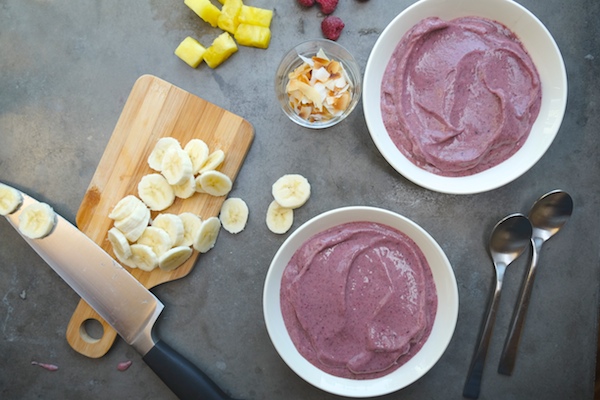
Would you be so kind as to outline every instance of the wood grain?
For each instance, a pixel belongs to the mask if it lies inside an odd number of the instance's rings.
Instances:
[[[225,152],[225,160],[219,169],[234,181],[242,165],[254,137],[254,129],[248,121],[154,76],[144,75],[137,80],[134,85],[77,213],[76,221],[78,228],[113,256],[112,249],[106,238],[107,232],[112,226],[112,221],[107,216],[118,201],[128,194],[137,195],[137,184],[144,175],[152,172],[146,161],[158,138],[169,136],[178,139],[183,147],[191,138],[200,138],[208,144],[210,151],[220,149]],[[68,325],[66,336],[71,347],[83,355],[94,358],[102,357],[111,347],[117,334],[85,301],[81,299]],[[189,199],[177,199],[171,207],[163,211],[177,214],[188,211],[196,213],[204,219],[218,214],[225,197],[216,197],[198,193]],[[172,271],[154,270],[150,272],[125,267],[147,288],[184,277],[190,273],[200,255],[195,251],[192,257],[180,267]],[[103,335],[99,338],[92,338],[85,329],[87,320],[97,320],[103,326]]]

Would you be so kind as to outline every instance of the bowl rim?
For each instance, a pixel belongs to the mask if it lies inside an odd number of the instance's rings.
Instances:
[[[393,168],[407,179],[424,188],[443,193],[454,194],[473,194],[492,190],[507,184],[521,176],[538,162],[551,145],[559,130],[565,113],[567,100],[567,76],[563,58],[552,35],[540,20],[526,8],[512,0],[462,0],[459,8],[453,0],[419,0],[399,13],[387,26],[377,40],[368,58],[363,79],[363,113],[372,139],[382,155]],[[517,35],[532,58],[538,70],[542,83],[542,102],[540,112],[525,143],[515,154],[501,164],[479,173],[463,177],[447,177],[434,174],[418,167],[405,157],[390,139],[383,124],[380,107],[381,81],[385,69],[391,57],[391,53],[407,30],[423,18],[434,16],[446,19],[475,15],[501,22]]]
[[[371,397],[392,393],[409,385],[427,373],[439,360],[447,348],[454,333],[458,316],[459,301],[457,284],[452,267],[443,250],[428,232],[408,218],[392,211],[370,206],[346,206],[324,212],[307,221],[289,236],[280,247],[273,258],[266,276],[263,292],[263,313],[268,334],[275,348],[282,359],[298,376],[319,389],[338,395],[356,398]],[[405,364],[389,374],[379,378],[366,380],[355,380],[333,376],[319,369],[306,360],[297,350],[288,335],[281,315],[279,294],[283,271],[296,249],[316,233],[340,224],[355,221],[369,221],[382,223],[397,229],[411,237],[424,253],[432,271],[438,295],[438,308],[431,334],[419,352]]]
[[[296,44],[282,56],[277,66],[274,81],[274,89],[280,108],[287,117],[296,124],[305,128],[316,130],[324,129],[334,126],[343,121],[352,113],[362,98],[363,86],[363,79],[360,67],[354,55],[344,46],[338,42],[323,38],[318,38],[303,41]],[[313,43],[322,43],[328,46],[337,48],[347,55],[347,59],[343,60],[336,60],[342,63],[348,75],[353,79],[352,83],[353,87],[353,97],[348,107],[339,117],[323,122],[312,123],[301,118],[295,113],[286,111],[286,105],[283,99],[285,93],[280,94],[278,90],[278,81],[287,82],[286,77],[280,75],[284,66],[284,61],[289,57],[298,54],[298,48],[312,44]],[[350,73],[349,69],[355,69],[354,73]],[[327,51],[324,50],[328,56]]]

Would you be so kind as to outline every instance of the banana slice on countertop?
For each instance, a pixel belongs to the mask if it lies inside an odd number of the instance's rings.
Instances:
[[[224,229],[233,234],[236,234],[240,232],[245,228],[249,214],[249,210],[247,204],[240,198],[228,198],[223,203],[220,211],[219,218]]]
[[[128,260],[128,265],[132,268],[138,268],[145,271],[151,271],[155,269],[158,265],[158,258],[150,246],[142,244],[135,243],[130,246],[131,248],[132,256]]]
[[[162,166],[161,172],[170,185],[180,185],[185,183],[192,175],[192,163],[187,153],[182,149],[175,146],[171,146],[166,151],[163,157],[161,166]]]
[[[216,217],[211,217],[203,221],[197,234],[194,240],[193,246],[195,250],[201,253],[205,253],[214,247],[220,230],[221,226],[220,220]]]
[[[160,228],[167,232],[171,240],[173,247],[180,246],[184,239],[184,232],[185,234],[184,225],[182,219],[178,215],[167,213],[161,213],[156,216],[152,221],[151,226],[155,227]],[[191,242],[190,244],[187,246],[191,246]]]
[[[127,215],[114,221],[114,226],[126,237],[129,242],[135,242],[140,237],[150,221],[151,214],[149,209],[141,200],[132,211]]]
[[[172,137],[163,137],[158,140],[153,149],[150,155],[147,160],[150,167],[154,170],[160,172],[162,171],[162,163],[164,155],[167,150],[172,147],[181,148],[181,146],[178,140]]]
[[[232,182],[230,178],[226,175],[219,171],[211,170],[200,174],[196,179],[197,185],[201,187],[202,190],[211,195],[217,197],[226,195],[231,191],[232,187]]]
[[[19,231],[25,236],[32,239],[39,239],[48,235],[54,227],[56,222],[56,215],[52,207],[45,203],[40,202],[31,204],[24,208],[19,217]]]
[[[120,230],[113,226],[107,233],[107,237],[112,247],[113,252],[119,261],[127,265],[127,261],[132,255],[130,244],[126,237]]]
[[[223,162],[225,158],[225,154],[223,150],[219,149],[211,153],[210,153],[206,161],[202,166],[198,172],[201,174],[208,171],[216,170]]]
[[[184,263],[189,259],[193,252],[192,248],[188,246],[176,246],[169,250],[163,254],[158,258],[158,264],[159,268],[165,271],[170,271],[176,269]]]
[[[149,246],[153,251],[156,256],[159,257],[166,252],[171,249],[172,245],[171,239],[168,233],[164,230],[160,228],[153,226],[148,226],[136,242],[138,244]]]
[[[202,219],[197,215],[193,213],[189,212],[185,212],[178,215],[182,222],[184,227],[184,233],[183,238],[179,244],[179,245],[184,246],[193,246],[194,240],[198,235],[202,224]]]
[[[309,198],[311,193],[311,187],[307,179],[301,175],[297,174],[286,174],[278,179],[272,186],[272,194],[274,198],[282,207],[287,208],[294,209],[304,205]]]
[[[172,205],[175,199],[175,195],[171,186],[163,175],[156,173],[143,176],[138,185],[138,194],[141,200],[153,211],[161,211]]]
[[[293,223],[294,216],[293,209],[289,208],[283,207],[274,199],[270,204],[267,210],[266,217],[266,223],[268,228],[274,233],[279,234],[283,234],[287,232],[291,227]]]
[[[198,174],[203,165],[205,164],[209,156],[209,148],[207,144],[201,139],[196,138],[189,141],[184,148],[184,150],[188,155],[192,163],[192,174],[194,175]]]
[[[10,186],[0,183],[0,215],[6,216],[12,213],[18,209],[21,205],[23,201],[23,197],[20,191]]]

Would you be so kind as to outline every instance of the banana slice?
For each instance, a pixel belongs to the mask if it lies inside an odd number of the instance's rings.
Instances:
[[[279,178],[272,186],[272,194],[274,198],[282,207],[294,209],[304,205],[310,196],[311,192],[311,188],[307,179],[301,175],[297,174],[288,174]]]
[[[232,182],[230,178],[226,175],[219,171],[211,170],[200,174],[197,178],[197,185],[199,184],[202,190],[211,195],[217,197],[226,195],[231,191],[232,187]]]
[[[25,236],[32,239],[39,239],[48,235],[52,230],[56,222],[56,215],[52,207],[45,203],[33,203],[24,208],[19,217],[19,231]]]
[[[191,139],[184,148],[184,150],[188,155],[192,163],[192,174],[194,175],[198,174],[201,168],[206,162],[208,158],[209,154],[209,147],[203,140],[199,139]]]
[[[150,246],[142,244],[135,243],[130,246],[132,255],[128,260],[130,264],[129,266],[133,268],[138,268],[145,271],[151,271],[155,269],[158,265],[158,258]]]
[[[154,170],[160,172],[162,171],[162,163],[165,152],[171,147],[181,148],[179,141],[172,137],[163,137],[157,141],[147,161],[150,167]]]
[[[140,199],[133,195],[127,195],[118,202],[114,207],[108,217],[114,220],[118,220],[123,219],[133,213],[136,208],[141,207],[145,207],[145,205]]]
[[[0,215],[8,215],[14,212],[21,206],[23,199],[21,192],[14,188],[4,184],[0,183]]]
[[[171,240],[173,247],[179,246],[183,242],[185,233],[183,221],[178,215],[166,213],[162,213],[157,215],[154,219],[151,224],[154,227],[162,229],[167,232]],[[191,242],[190,244],[187,246],[191,246]]]
[[[123,218],[114,221],[114,225],[118,230],[122,232],[129,242],[135,242],[140,237],[150,221],[150,211],[144,203],[140,202],[130,214]]]
[[[194,240],[193,246],[195,250],[201,253],[205,253],[214,247],[220,230],[221,226],[220,220],[216,217],[210,217],[202,222],[201,226]]]
[[[287,232],[292,226],[294,217],[293,213],[293,209],[289,208],[283,207],[275,200],[270,203],[266,215],[266,223],[268,228],[274,233],[279,234],[283,234]]]
[[[113,252],[119,261],[123,263],[127,264],[128,260],[132,255],[130,245],[127,239],[123,233],[115,227],[112,227],[108,232],[108,239],[111,244]]]
[[[139,238],[136,243],[148,246],[151,248],[156,256],[159,257],[167,251],[171,249],[172,245],[171,239],[168,233],[163,229],[152,226],[147,226],[143,233]]]
[[[202,223],[202,219],[197,215],[190,212],[185,212],[178,215],[184,225],[184,233],[183,238],[179,244],[179,245],[184,246],[192,246],[196,237],[197,237],[201,227]]]
[[[208,171],[216,170],[223,162],[225,158],[225,152],[219,149],[211,153],[208,157],[206,161],[202,166],[198,172],[201,174]]]
[[[175,199],[175,195],[171,186],[163,175],[157,173],[145,175],[138,184],[138,194],[141,200],[153,211],[161,211],[172,205]]]
[[[245,228],[249,214],[249,210],[247,204],[240,198],[227,198],[222,205],[220,212],[219,218],[224,229],[233,234],[236,234],[240,232]]]
[[[158,264],[159,268],[165,271],[170,271],[176,269],[184,263],[189,259],[193,252],[190,246],[178,246],[169,250],[162,255],[158,259]]]
[[[171,185],[175,196],[178,198],[186,199],[189,198],[196,193],[196,183],[194,175],[190,175],[187,181],[181,184],[177,185]]]
[[[179,147],[171,146],[165,151],[162,161],[162,170],[161,172],[170,185],[179,185],[186,182],[192,174],[192,163],[187,153]]]

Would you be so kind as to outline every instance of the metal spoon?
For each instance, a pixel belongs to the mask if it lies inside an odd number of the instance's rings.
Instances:
[[[541,249],[544,242],[557,233],[570,217],[573,210],[573,200],[569,194],[560,190],[555,190],[544,195],[534,203],[529,213],[529,218],[533,227],[533,232],[531,240],[532,254],[527,274],[522,286],[520,296],[515,309],[499,363],[498,372],[505,375],[511,375],[515,364],[517,351],[528,307],[537,265]]]
[[[527,217],[521,214],[511,214],[497,223],[492,232],[489,242],[489,251],[494,264],[495,272],[495,289],[488,305],[487,315],[483,324],[479,342],[474,353],[463,392],[463,396],[469,398],[478,398],[480,390],[482,375],[486,356],[497,311],[504,274],[507,266],[522,254],[529,245],[532,232],[532,227]]]

